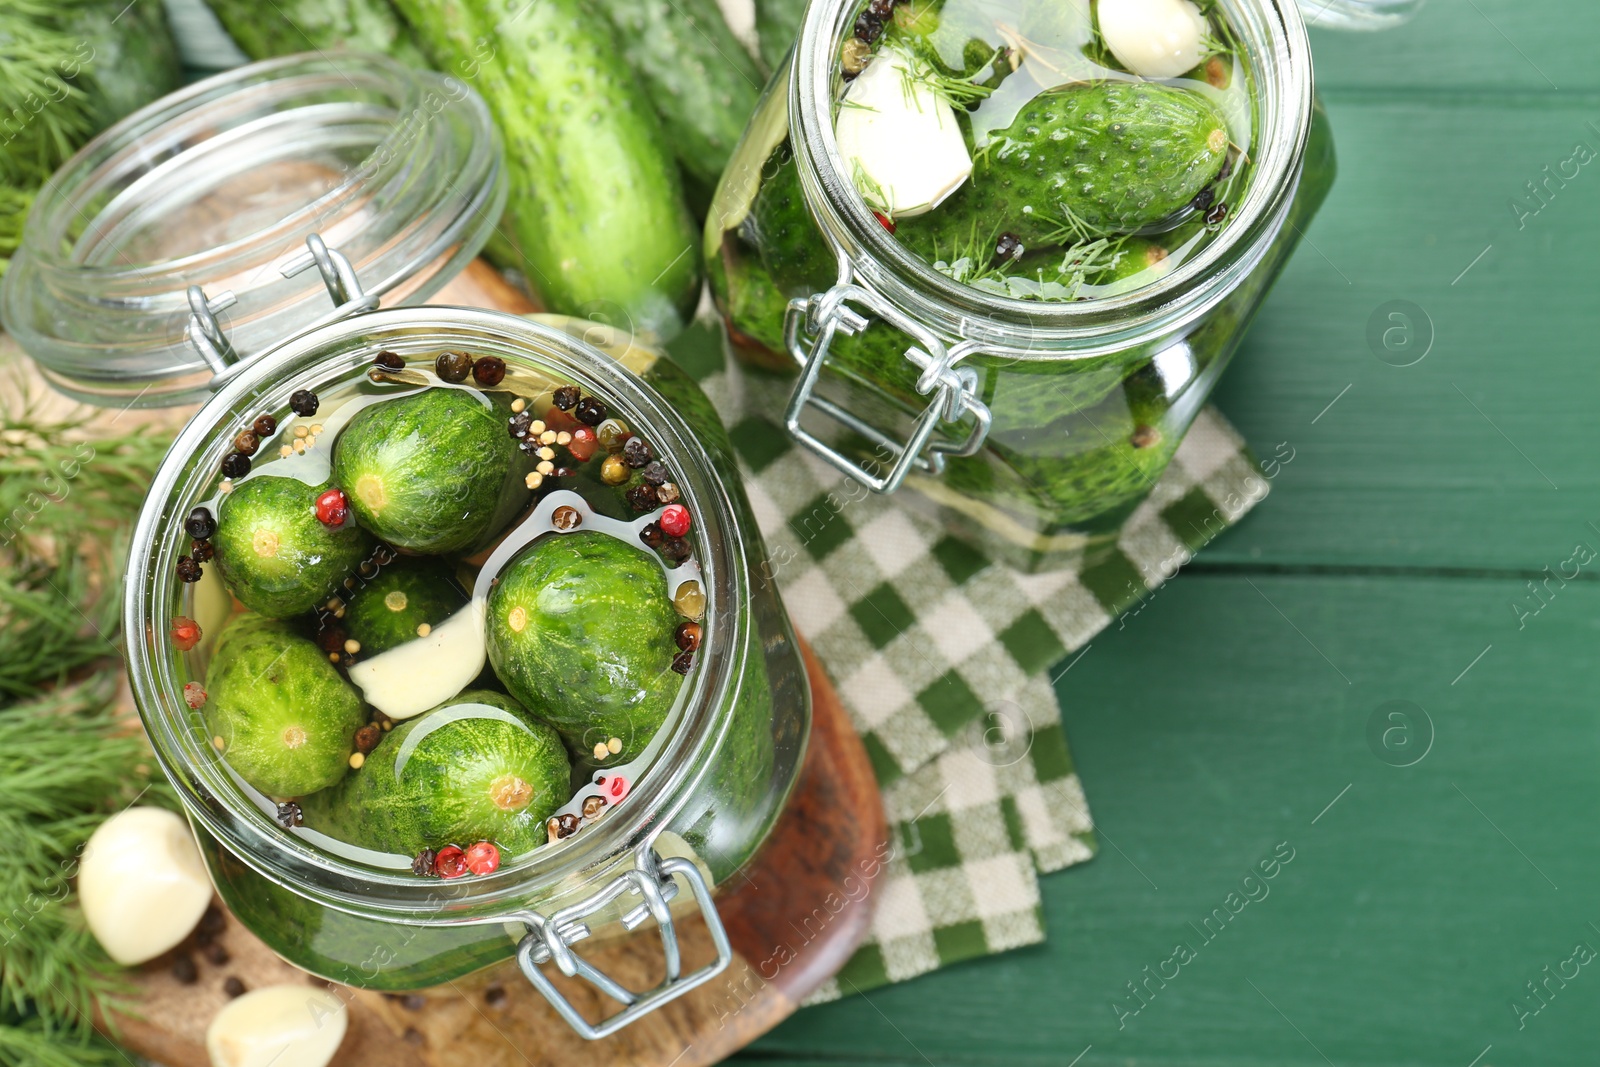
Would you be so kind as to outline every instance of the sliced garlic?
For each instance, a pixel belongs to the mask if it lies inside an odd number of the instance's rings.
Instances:
[[[846,173],[873,208],[894,217],[918,216],[931,210],[962,185],[972,173],[972,161],[952,107],[923,80],[914,76],[905,56],[892,48],[884,48],[851,84],[840,107],[835,133]]]
[[[108,819],[89,837],[78,870],[78,892],[82,911],[93,934],[113,960],[124,965],[140,964],[173,948],[191,932],[213,897],[213,890],[198,849],[183,818],[167,810],[150,807],[132,807]]]
[[[352,682],[361,690],[365,700],[394,721],[410,718],[441,704],[467,687],[482,671],[486,662],[484,600],[475,598],[439,626],[431,627],[428,633],[353,665],[348,671]]]
[[[1106,45],[1121,63],[1134,73],[1147,78],[1173,78],[1192,70],[1200,64],[1203,44],[1208,28],[1205,18],[1191,0],[1098,0],[1097,11],[1101,35]]]
[[[286,984],[253,990],[229,1002],[217,1013],[206,1032],[206,1049],[214,1067],[327,1067],[337,1050],[349,1025],[346,1005],[328,990],[311,986]]]

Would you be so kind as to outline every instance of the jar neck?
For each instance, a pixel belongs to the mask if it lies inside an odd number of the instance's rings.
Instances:
[[[1254,175],[1229,224],[1203,250],[1157,282],[1124,295],[1077,302],[1024,301],[983,292],[954,281],[904,248],[875,218],[853,186],[839,151],[833,124],[837,56],[853,24],[857,0],[819,0],[810,6],[794,55],[788,92],[791,139],[807,204],[839,259],[840,281],[867,286],[950,341],[974,340],[982,350],[1010,356],[1089,357],[1177,332],[1207,313],[1255,269],[1286,222],[1298,181],[1312,117],[1312,67],[1304,23],[1292,0],[1220,0],[1220,7],[1235,29],[1256,78]]]

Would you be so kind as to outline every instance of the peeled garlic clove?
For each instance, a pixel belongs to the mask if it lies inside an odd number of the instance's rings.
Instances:
[[[349,1014],[343,1002],[326,989],[303,985],[276,985],[254,990],[231,1001],[219,1011],[206,1031],[206,1047],[213,1067],[327,1067],[345,1035]]]
[[[127,966],[142,963],[173,948],[191,932],[213,897],[213,890],[198,849],[184,820],[173,812],[155,807],[132,807],[108,819],[90,836],[78,869],[78,892],[82,911],[94,936],[116,962]]]
[[[847,179],[854,181],[871,207],[897,218],[925,214],[967,181],[973,166],[951,105],[922,80],[911,75],[905,56],[886,46],[853,81],[840,108],[835,132]]]
[[[1115,57],[1133,73],[1150,78],[1174,78],[1200,65],[1203,40],[1209,29],[1205,18],[1191,0],[1098,0],[1097,13],[1102,38]]]

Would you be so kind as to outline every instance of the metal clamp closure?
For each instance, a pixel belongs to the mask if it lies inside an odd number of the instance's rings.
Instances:
[[[517,958],[524,975],[578,1034],[590,1041],[603,1038],[720,974],[732,960],[732,948],[712,900],[710,888],[696,865],[683,858],[662,859],[647,842],[636,852],[635,867],[614,879],[594,895],[546,916],[530,911],[516,915],[531,931],[519,944]],[[659,927],[665,961],[665,979],[652,990],[631,991],[574,952],[571,943],[589,937],[592,931],[583,920],[604,909],[625,894],[637,894],[643,901],[621,917],[624,928],[633,930],[651,917]],[[682,973],[681,954],[669,902],[679,893],[675,875],[690,887],[718,954],[716,960],[687,975]],[[567,977],[581,977],[624,1008],[597,1023],[590,1023],[556,987],[540,965],[551,962]]]
[[[305,330],[315,329],[360,314],[376,310],[382,301],[378,294],[365,294],[349,259],[336,249],[329,248],[318,234],[312,232],[306,239],[307,251],[291,259],[279,271],[284,278],[293,277],[314,266],[318,269],[334,307],[332,311],[306,326]],[[190,342],[213,372],[211,387],[216,389],[256,357],[240,355],[228,339],[216,315],[238,302],[231,289],[210,300],[199,285],[190,285],[185,292],[191,311],[187,332]]]
[[[942,474],[945,457],[976,455],[990,431],[991,415],[986,405],[977,398],[978,380],[974,369],[954,365],[977,347],[968,341],[948,348],[939,337],[869,288],[844,282],[821,294],[790,301],[785,316],[785,345],[802,369],[785,412],[785,427],[796,440],[833,467],[878,493],[895,492],[913,467],[935,475]],[[870,318],[850,306],[852,302],[917,342],[904,355],[919,371],[916,392],[933,398],[916,419],[907,441],[900,442],[835,402],[814,394],[836,332],[853,335],[867,328]],[[810,407],[894,454],[895,461],[886,474],[873,473],[803,427],[800,418]],[[933,439],[940,421],[957,422],[971,415],[973,428],[962,442]]]

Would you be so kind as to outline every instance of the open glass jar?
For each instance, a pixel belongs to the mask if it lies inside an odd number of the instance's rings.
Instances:
[[[602,1037],[719,973],[731,960],[714,893],[753,859],[783,809],[800,769],[810,727],[810,692],[794,636],[772,585],[755,579],[763,553],[722,428],[699,388],[665,357],[592,322],[451,307],[378,308],[381,294],[418,302],[476,254],[504,202],[498,147],[480,102],[467,86],[372,57],[295,57],[234,70],[165,99],[113,127],[67,163],[30,219],[24,251],[4,282],[6,324],[59,388],[84,400],[148,405],[208,397],[164,460],[135,528],[123,598],[132,691],[159,762],[184,804],[219,892],[241,921],[286,959],[318,975],[367,989],[415,991],[511,958],[581,1035]],[[420,854],[366,845],[310,817],[319,789],[257,789],[241,755],[243,734],[217,728],[218,693],[209,676],[247,598],[222,545],[231,501],[258,477],[301,469],[305,513],[336,537],[357,529],[313,483],[314,450],[333,452],[371,403],[433,394],[458,396],[526,466],[498,494],[517,508],[486,530],[491,541],[451,556],[455,576],[478,574],[466,605],[367,661],[356,643],[311,648],[310,661],[353,699],[361,665],[421,655],[461,620],[491,643],[494,588],[524,551],[581,534],[651,548],[650,525],[670,533],[677,553],[648,558],[694,633],[667,628],[675,687],[649,740],[594,739],[594,764],[547,787],[565,799],[534,846],[502,849],[469,873]],[[666,488],[642,469],[626,472],[664,507],[653,512],[596,469],[610,450],[596,424],[588,457],[571,448],[587,403],[628,420],[615,441],[631,468],[641,440],[670,468],[673,501],[694,524],[668,529]],[[363,724],[332,766],[347,782],[415,725],[388,770],[423,758],[431,711]],[[585,961],[581,942],[640,936],[661,939],[665,979],[650,990],[627,989]],[[326,623],[401,554],[382,543],[304,610],[248,607],[288,626]],[[584,1019],[549,978],[549,968],[587,980],[622,1007],[605,1019]],[[691,968],[681,955],[673,918],[702,914],[717,956]],[[262,559],[277,559],[293,539],[258,526],[245,544]],[[518,719],[477,699],[427,737],[461,721]],[[501,779],[491,800],[519,814],[531,783]],[[565,440],[529,417],[563,415],[581,395]],[[317,740],[300,725],[272,733],[294,751]],[[438,657],[403,681],[421,690],[438,680]],[[471,353],[470,380],[437,360],[444,353]],[[279,704],[311,706],[295,680]],[[494,685],[494,673],[470,671],[473,691]],[[251,153],[271,180],[249,185]],[[201,218],[194,206],[196,188],[214,195]],[[363,748],[360,731],[393,727]],[[501,614],[521,634],[520,606]],[[575,767],[584,753],[562,732]],[[355,487],[337,508],[357,509]],[[370,685],[360,696],[385,709]]]
[[[852,105],[843,61],[860,42],[864,6],[855,0],[815,0],[786,67],[775,75],[719,187],[705,230],[705,261],[737,355],[752,366],[798,375],[781,419],[792,436],[835,468],[882,493],[906,486],[955,530],[1024,568],[1057,565],[1108,546],[1125,518],[1153,488],[1335,178],[1330,128],[1312,93],[1311,59],[1301,14],[1288,0],[1219,0],[1205,7],[1230,30],[1227,44],[1208,46],[1225,65],[1162,80],[1177,91],[1218,97],[1237,87],[1213,146],[1232,146],[1217,182],[1164,229],[1188,242],[1159,252],[1135,282],[1057,287],[1049,299],[1028,299],[1019,286],[968,284],[954,255],[918,256],[905,242],[905,222],[880,209],[855,157],[847,167],[836,125]],[[1019,79],[1032,78],[1044,92],[1078,80],[1062,73],[1061,54],[1128,85],[1146,80],[1108,65],[1088,0],[1070,0],[1085,37],[1031,50],[1000,24],[1000,61],[1011,60],[995,100]],[[928,5],[936,18],[984,7],[969,0]],[[914,0],[892,10],[917,32]],[[982,265],[998,253],[992,233],[975,259]],[[975,124],[984,104],[962,120],[983,155]],[[956,79],[955,89],[971,94],[972,80]]]

